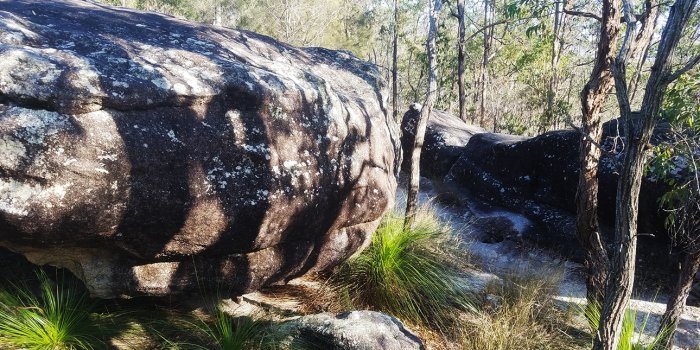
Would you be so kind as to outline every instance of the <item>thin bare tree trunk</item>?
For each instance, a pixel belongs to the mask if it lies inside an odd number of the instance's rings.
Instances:
[[[590,301],[602,303],[605,281],[607,274],[608,256],[601,236],[598,219],[598,167],[601,154],[600,144],[602,140],[602,124],[600,116],[600,111],[614,85],[610,69],[612,63],[620,29],[619,0],[604,0],[600,39],[598,43],[594,67],[588,82],[584,87],[581,94],[582,116],[582,132],[580,144],[580,172],[577,193],[577,238],[584,252],[584,264],[587,270],[587,296]]]
[[[465,35],[464,0],[458,0],[457,6],[458,24],[458,87],[459,109],[459,118],[466,122],[467,120],[465,109],[466,100],[464,83],[465,65],[464,45]]]
[[[629,85],[629,89],[631,92],[630,103],[633,103],[638,88],[638,84],[641,77],[641,73],[644,65],[648,57],[648,52],[651,45],[651,39],[657,24],[660,12],[657,4],[658,0],[645,0],[645,17],[641,21],[642,27],[636,37],[630,52],[630,57],[632,58],[641,55],[632,78]]]
[[[398,96],[398,47],[399,25],[399,9],[398,0],[394,0],[394,19],[393,42],[392,74],[392,109],[393,107],[392,115],[394,120],[398,120],[399,111]]]
[[[680,274],[672,294],[669,299],[665,312],[660,323],[658,333],[661,337],[658,348],[665,349],[672,349],[672,344],[673,336],[678,325],[685,308],[686,302],[692,288],[693,282],[700,268],[700,249],[694,249],[696,250],[687,254],[681,266]]]
[[[622,323],[631,295],[634,282],[635,262],[637,243],[637,225],[639,196],[648,147],[666,88],[671,81],[671,58],[697,0],[677,0],[671,8],[662,36],[650,78],[647,83],[639,118],[634,117],[631,110],[625,72],[625,65],[633,50],[632,36],[636,26],[632,16],[632,8],[627,0],[624,0],[624,14],[627,30],[622,47],[612,67],[615,79],[616,94],[621,113],[625,121],[625,130],[626,142],[623,166],[618,183],[615,225],[615,253],[611,262],[605,289],[605,297],[602,309],[598,334],[594,341],[593,350],[613,350],[617,349],[622,331]]]
[[[414,222],[418,201],[420,173],[420,157],[428,120],[431,114],[436,95],[437,87],[437,35],[439,15],[442,7],[442,0],[435,0],[431,3],[430,10],[430,23],[426,46],[428,57],[429,68],[428,83],[428,89],[426,99],[420,114],[416,129],[414,145],[410,163],[409,186],[405,215],[404,228],[410,228]]]
[[[215,16],[213,25],[216,26],[221,27],[223,24],[223,11],[222,6],[220,2],[217,2],[214,7]]]
[[[484,127],[485,123],[485,94],[488,84],[488,66],[490,57],[493,32],[493,27],[491,24],[493,20],[493,13],[494,7],[491,0],[484,0],[484,16],[483,47],[483,55],[481,63],[480,72],[479,106],[480,126]]]
[[[550,60],[551,73],[548,85],[547,100],[547,105],[546,122],[540,126],[540,133],[547,130],[555,120],[555,105],[558,83],[558,67],[560,58],[561,44],[560,32],[564,14],[562,10],[562,3],[559,1],[555,1],[555,6],[553,30],[553,40],[551,50],[551,62]]]

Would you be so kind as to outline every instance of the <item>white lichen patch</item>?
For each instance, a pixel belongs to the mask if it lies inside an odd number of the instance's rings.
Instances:
[[[38,145],[43,144],[46,138],[56,134],[68,126],[68,118],[58,113],[44,110],[33,110],[16,107],[12,107],[5,112],[7,116],[4,121],[6,124],[19,126],[13,130],[13,137],[19,141],[28,144]]]
[[[99,161],[100,160],[103,160],[116,161],[118,158],[117,154],[105,154],[98,156]]]
[[[116,87],[127,88],[129,87],[129,84],[125,82],[119,81],[112,81],[112,86]]]
[[[22,143],[11,137],[5,136],[0,138],[0,168],[5,169],[10,169],[14,170],[20,165],[26,154],[26,148]]]
[[[184,142],[183,142],[179,139],[177,137],[174,131],[175,130],[169,130],[167,134],[167,135],[170,139],[172,142],[177,143],[184,145]]]
[[[22,216],[28,215],[31,209],[41,207],[49,208],[62,201],[66,195],[70,184],[58,184],[51,186],[45,188],[37,184],[18,181],[11,179],[0,179],[0,211],[13,215]]]

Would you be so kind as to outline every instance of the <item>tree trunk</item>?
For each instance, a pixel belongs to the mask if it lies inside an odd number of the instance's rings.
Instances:
[[[467,123],[467,119],[465,109],[466,99],[464,82],[465,66],[464,45],[465,35],[464,0],[458,0],[457,6],[458,24],[458,88],[459,110],[459,118]]]
[[[659,341],[658,349],[671,349],[673,337],[685,307],[687,299],[690,293],[694,279],[700,268],[700,249],[696,249],[692,252],[688,252],[681,266],[680,274],[675,287],[668,301],[666,311],[661,320],[658,333],[662,340]]]
[[[394,19],[393,42],[392,74],[392,115],[394,120],[398,121],[399,112],[398,95],[398,53],[399,19],[399,9],[398,0],[394,0]]]
[[[600,117],[600,111],[614,85],[610,69],[614,56],[620,25],[619,0],[604,0],[600,39],[598,43],[594,67],[589,80],[581,92],[582,116],[582,132],[580,144],[580,172],[577,193],[577,238],[584,252],[584,262],[587,272],[587,296],[589,301],[601,304],[603,300],[604,283],[607,276],[608,255],[601,237],[598,219],[598,166],[601,154],[600,144],[602,140],[602,123]]]
[[[557,93],[558,81],[558,67],[560,58],[561,44],[560,32],[564,14],[562,10],[562,3],[559,1],[555,1],[555,8],[553,30],[553,40],[551,50],[551,73],[548,86],[547,99],[547,110],[545,123],[540,128],[540,133],[547,131],[555,119],[555,105]]]
[[[671,80],[671,58],[697,0],[677,0],[671,8],[667,22],[662,35],[650,78],[646,86],[639,120],[632,115],[630,105],[625,73],[625,63],[631,52],[634,51],[631,36],[635,30],[635,24],[632,18],[631,7],[627,1],[624,2],[625,19],[627,26],[625,40],[612,68],[615,78],[616,93],[621,112],[625,122],[626,145],[623,166],[618,182],[615,227],[615,241],[616,247],[606,282],[605,295],[598,332],[599,337],[594,340],[594,350],[613,350],[617,349],[622,331],[622,322],[631,296],[634,280],[637,239],[637,225],[639,196],[648,146],[661,105],[666,88]]]
[[[426,48],[428,55],[429,70],[428,79],[428,89],[426,99],[420,114],[415,133],[415,140],[410,163],[409,186],[405,215],[404,228],[410,228],[414,220],[418,202],[420,171],[420,157],[428,121],[434,104],[437,87],[437,35],[439,15],[442,5],[442,0],[434,0],[430,9],[430,19],[429,30],[427,38]]]
[[[651,45],[651,41],[657,22],[660,13],[659,8],[657,5],[658,0],[645,0],[645,18],[641,21],[642,29],[638,32],[633,44],[630,55],[631,57],[635,57],[641,54],[641,55],[632,78],[629,85],[629,89],[631,93],[630,103],[633,103],[638,87],[639,82],[644,64],[648,56],[648,52]]]
[[[220,2],[217,2],[214,7],[215,16],[214,17],[214,21],[213,25],[219,27],[223,26],[223,11],[222,6]]]
[[[484,127],[485,123],[485,94],[488,84],[488,68],[493,32],[493,26],[491,25],[493,18],[493,7],[491,1],[493,0],[484,0],[484,17],[483,46],[483,55],[481,63],[480,72],[479,106],[480,126]]]

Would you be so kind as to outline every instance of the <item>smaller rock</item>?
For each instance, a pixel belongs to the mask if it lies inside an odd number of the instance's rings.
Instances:
[[[284,340],[282,345],[310,345],[315,348],[345,350],[402,350],[421,349],[425,348],[420,338],[402,324],[399,320],[382,313],[371,311],[353,311],[338,314],[326,313],[304,316],[290,321],[283,325],[286,334],[291,334]]]

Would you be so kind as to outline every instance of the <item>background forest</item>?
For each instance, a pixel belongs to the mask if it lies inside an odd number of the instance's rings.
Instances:
[[[580,113],[579,94],[591,71],[600,23],[588,15],[600,12],[600,2],[572,0],[565,3],[539,0],[459,0],[446,3],[441,15],[438,37],[438,87],[436,107],[459,115],[458,82],[458,55],[459,5],[464,1],[464,53],[465,111],[463,117],[494,131],[516,134],[532,135],[578,123]],[[391,81],[394,33],[397,28],[394,15],[395,3],[390,0],[156,0],[100,0],[110,4],[162,12],[205,23],[255,31],[298,46],[316,46],[346,50],[379,66],[385,74],[387,83]],[[400,0],[398,4],[398,82],[400,115],[411,102],[422,102],[427,86],[427,57],[425,48],[428,0]],[[656,38],[628,72],[633,105],[640,102],[642,94],[636,91],[643,88],[653,57],[648,57],[658,43]],[[687,28],[691,31],[680,45],[678,62],[683,62],[700,50],[696,40],[700,37],[700,19],[696,15]],[[614,98],[609,100],[603,111],[604,120],[619,114]],[[655,18],[657,35],[666,18]],[[667,12],[659,11],[661,17]]]

